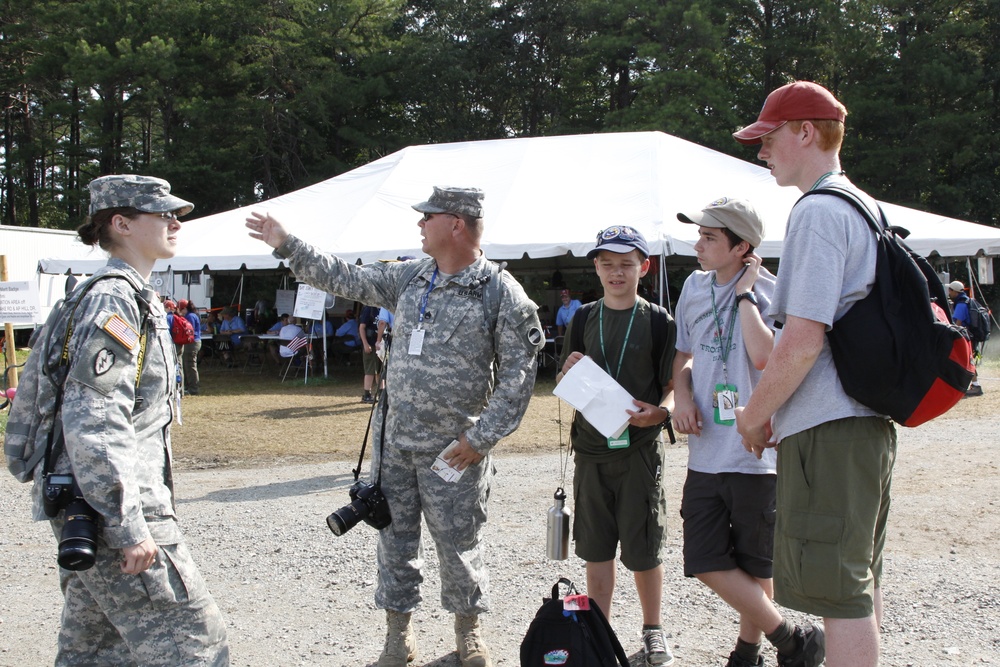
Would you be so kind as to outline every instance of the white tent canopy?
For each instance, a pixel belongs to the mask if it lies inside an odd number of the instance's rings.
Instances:
[[[722,195],[750,199],[766,220],[766,237],[759,251],[765,257],[779,257],[787,214],[800,194],[795,188],[779,188],[765,168],[659,132],[636,132],[494,140],[409,147],[339,176],[262,203],[185,222],[175,258],[157,263],[155,271],[183,271],[281,268],[282,264],[265,244],[248,237],[244,222],[250,211],[269,211],[297,236],[350,261],[370,262],[406,254],[420,256],[419,215],[410,206],[429,197],[433,185],[483,188],[486,229],[482,245],[487,256],[494,260],[585,255],[593,246],[598,229],[615,224],[628,224],[642,231],[655,254],[692,256],[698,228],[676,221],[677,211],[696,211]],[[1000,254],[1000,230],[892,205],[884,205],[890,223],[910,229],[909,245],[920,254],[959,257]],[[46,273],[91,272],[104,261],[94,260],[45,259],[40,268]]]

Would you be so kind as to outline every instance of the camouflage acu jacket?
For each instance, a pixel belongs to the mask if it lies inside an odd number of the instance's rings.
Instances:
[[[369,305],[383,306],[394,313],[393,345],[385,376],[389,407],[385,438],[388,445],[411,451],[440,451],[463,432],[474,449],[487,454],[500,439],[517,428],[530,400],[537,370],[537,353],[544,342],[535,304],[527,296],[518,282],[507,272],[501,273],[502,287],[496,330],[492,332],[483,306],[484,280],[492,271],[484,256],[458,273],[444,280],[439,277],[428,292],[437,263],[425,258],[417,275],[405,285],[405,276],[412,273],[406,263],[380,263],[358,266],[321,252],[292,235],[277,252],[288,259],[297,277],[319,289]],[[419,355],[408,354],[408,347],[420,317],[421,302],[427,294],[423,345]],[[495,379],[492,368],[495,355],[499,364]]]
[[[176,390],[175,353],[162,306],[156,298],[149,299],[148,315],[140,309],[133,284],[145,284],[136,271],[124,261],[113,259],[94,276],[112,274],[131,276],[131,280],[100,279],[88,290],[79,284],[32,339],[32,349],[22,375],[22,382],[37,387],[31,399],[19,392],[10,414],[10,422],[24,422],[33,418],[29,411],[43,410],[53,404],[57,384],[65,378],[61,413],[66,450],[49,466],[52,472],[73,473],[86,501],[101,515],[102,535],[112,549],[133,545],[151,536],[160,545],[181,541],[174,514],[169,427],[172,420],[171,398]],[[69,321],[68,313],[78,301],[67,346],[68,362],[50,381],[42,373],[58,368]],[[40,501],[44,481],[36,469],[33,493],[35,520],[47,520]]]

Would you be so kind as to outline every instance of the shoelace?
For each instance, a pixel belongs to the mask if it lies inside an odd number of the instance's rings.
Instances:
[[[662,631],[652,630],[644,633],[643,639],[647,653],[666,653],[666,647]]]

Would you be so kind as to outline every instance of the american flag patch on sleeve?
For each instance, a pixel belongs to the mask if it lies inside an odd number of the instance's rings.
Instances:
[[[117,314],[112,314],[105,322],[102,327],[110,336],[119,342],[129,350],[134,349],[139,340],[139,334],[121,317]]]

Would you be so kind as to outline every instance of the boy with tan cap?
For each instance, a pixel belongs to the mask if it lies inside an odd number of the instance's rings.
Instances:
[[[842,388],[825,334],[835,322],[869,293],[875,280],[876,240],[864,219],[851,204],[832,196],[810,196],[796,203],[788,220],[779,274],[768,315],[783,325],[760,381],[745,408],[736,409],[737,426],[746,448],[758,455],[777,444],[777,508],[774,555],[775,600],[782,605],[824,618],[827,667],[874,667],[878,664],[882,561],[896,443],[892,422],[849,397]],[[757,158],[766,163],[779,186],[793,186],[804,192],[829,184],[849,187],[874,211],[876,203],[849,182],[840,166],[839,153],[844,134],[845,107],[826,89],[812,82],[793,82],[769,94],[757,122],[733,134],[739,143],[761,146]]]
[[[694,246],[701,269],[686,279],[675,313],[678,330],[673,376],[675,380],[675,408],[672,419],[676,430],[688,434],[688,470],[683,492],[681,511],[684,523],[684,573],[705,583],[740,614],[739,635],[726,667],[755,667],[764,665],[760,643],[764,634],[777,649],[779,664],[818,666],[823,660],[823,636],[820,627],[797,627],[784,620],[773,603],[772,552],[775,511],[775,452],[769,449],[760,459],[746,452],[735,426],[735,406],[746,405],[774,346],[773,321],[762,314],[769,308],[776,280],[753,251],[763,241],[764,223],[755,209],[746,199],[720,198],[696,213],[677,213],[679,221],[698,225],[699,240]]]

